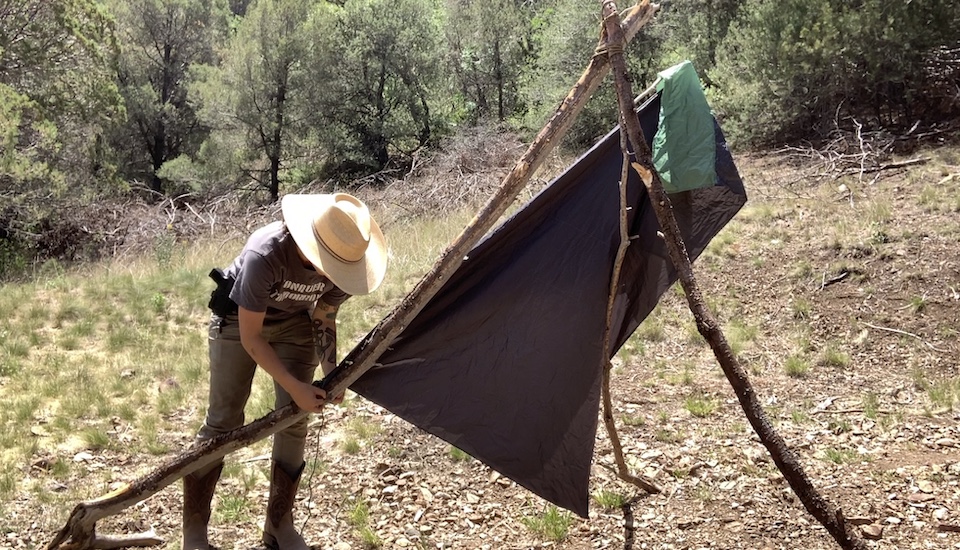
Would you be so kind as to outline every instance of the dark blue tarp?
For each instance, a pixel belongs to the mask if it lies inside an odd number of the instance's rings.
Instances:
[[[586,518],[588,511],[588,483],[596,433],[603,366],[650,312],[675,278],[645,190],[634,172],[628,184],[629,234],[635,235],[624,262],[613,323],[614,351],[601,351],[610,281],[619,239],[619,179],[622,159],[618,131],[613,131],[473,249],[459,269],[381,357],[379,363],[350,388],[406,420],[460,448],[539,496]],[[718,125],[716,129],[718,184],[670,195],[690,256],[695,258],[747,200],[742,184]],[[639,117],[648,141],[657,130],[659,95],[642,106]]]

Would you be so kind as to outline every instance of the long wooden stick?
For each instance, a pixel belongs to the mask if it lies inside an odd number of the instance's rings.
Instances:
[[[96,522],[102,518],[114,515],[131,506],[148,498],[174,482],[236,450],[250,445],[293,424],[305,415],[294,406],[288,406],[277,410],[236,430],[222,434],[193,447],[177,456],[147,475],[112,492],[93,500],[82,502],[76,505],[64,526],[46,548],[51,549],[61,547],[72,550],[113,548],[117,537],[104,536],[96,533]],[[126,546],[150,546],[163,543],[161,539],[146,533],[129,537]]]
[[[630,473],[624,457],[622,445],[616,428],[610,386],[612,362],[610,357],[614,306],[625,256],[630,243],[627,224],[627,204],[626,193],[630,166],[626,133],[621,131],[620,136],[621,149],[624,153],[620,179],[618,183],[619,207],[619,235],[620,239],[613,267],[608,298],[602,348],[604,362],[601,390],[603,407],[602,418],[610,439],[615,463],[617,467],[616,474],[622,480],[637,486],[649,493],[661,493],[662,488],[646,477]]]
[[[644,183],[664,236],[670,260],[676,269],[699,331],[710,345],[723,371],[734,390],[747,418],[779,469],[806,508],[826,529],[841,547],[847,549],[866,550],[866,545],[846,524],[840,511],[828,503],[814,488],[795,455],[769,421],[744,370],[729,345],[715,318],[706,306],[699,290],[684,242],[672,210],[671,202],[653,165],[651,150],[642,135],[638,119],[634,114],[631,89],[622,52],[625,41],[620,19],[614,0],[601,0],[604,25],[609,43],[608,52],[614,72],[615,84],[624,127],[634,148],[636,161],[633,165]]]
[[[594,55],[583,74],[487,203],[455,240],[442,254],[433,267],[391,313],[380,322],[341,362],[337,369],[317,384],[333,395],[342,393],[371,367],[462,263],[467,252],[491,229],[566,132],[610,68],[608,57]],[[308,414],[292,404],[274,411],[237,430],[220,435],[177,456],[153,472],[116,491],[99,498],[77,504],[63,527],[47,547],[80,550],[111,547],[117,539],[96,534],[96,522],[148,498],[172,483],[233,451],[265,438],[291,425]],[[642,26],[651,20],[660,6],[644,0],[632,8],[622,21],[624,39],[632,39]],[[157,539],[146,534],[128,539],[143,545],[156,544]]]

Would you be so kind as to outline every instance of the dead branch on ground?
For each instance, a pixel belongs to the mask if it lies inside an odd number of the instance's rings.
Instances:
[[[863,126],[858,120],[850,119],[855,129],[851,130],[841,129],[838,124],[826,141],[818,147],[811,145],[785,147],[776,152],[785,154],[796,165],[802,168],[802,177],[797,179],[811,185],[839,179],[846,176],[856,176],[862,184],[866,174],[878,174],[870,183],[875,183],[881,172],[924,162],[929,159],[898,162],[890,162],[898,138],[884,131],[864,131]]]
[[[886,327],[865,322],[861,322],[866,326],[873,329],[908,336],[917,339],[933,351],[944,353],[947,351],[938,348],[920,336],[900,329]]]

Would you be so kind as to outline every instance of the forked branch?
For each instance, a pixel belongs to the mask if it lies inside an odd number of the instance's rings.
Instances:
[[[606,319],[603,336],[602,352],[606,361],[604,365],[601,390],[603,403],[602,418],[610,440],[616,466],[616,473],[621,480],[637,486],[649,493],[660,493],[662,488],[646,477],[630,473],[624,457],[621,443],[613,414],[613,407],[610,386],[612,363],[609,357],[611,349],[611,339],[614,305],[620,280],[624,258],[630,243],[627,225],[627,207],[626,190],[630,167],[629,157],[626,153],[627,149],[627,138],[625,132],[620,132],[621,148],[624,152],[623,163],[619,183],[619,244],[613,267],[606,311]]]

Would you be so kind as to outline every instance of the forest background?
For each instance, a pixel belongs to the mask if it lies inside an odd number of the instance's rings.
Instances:
[[[95,259],[115,251],[125,237],[117,218],[132,204],[204,205],[228,195],[243,207],[272,204],[284,192],[343,189],[401,183],[424,159],[478,129],[530,141],[583,69],[598,40],[600,3],[577,0],[0,0],[0,278],[16,277],[47,263]],[[733,146],[740,149],[796,144],[817,148],[842,135],[862,137],[880,132],[920,136],[947,132],[960,113],[960,11],[956,1],[722,0],[665,0],[657,17],[628,48],[629,63],[637,90],[654,82],[657,72],[685,59],[694,61],[709,99]],[[563,143],[567,152],[579,152],[616,123],[612,86],[604,87],[594,96]]]

